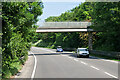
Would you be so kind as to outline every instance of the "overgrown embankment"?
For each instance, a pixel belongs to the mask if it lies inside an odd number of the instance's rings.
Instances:
[[[28,50],[30,50],[31,44],[33,38],[31,38],[35,35],[35,31],[37,27],[38,26],[35,26],[36,21],[37,23],[37,16],[42,14],[42,10],[43,6],[41,2],[5,2],[3,3],[2,4],[2,34],[3,32],[2,39],[2,71],[2,78],[10,78],[10,76],[15,75],[22,67],[22,66],[27,59],[28,55]]]

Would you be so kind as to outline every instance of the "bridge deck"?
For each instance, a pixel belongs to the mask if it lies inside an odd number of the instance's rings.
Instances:
[[[45,22],[41,23],[40,27],[37,27],[39,28],[35,31],[39,33],[40,32],[87,32],[92,31],[94,30],[89,28],[89,27],[91,24],[91,22]]]

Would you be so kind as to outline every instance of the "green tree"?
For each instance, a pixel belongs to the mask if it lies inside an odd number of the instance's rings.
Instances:
[[[120,3],[118,2],[119,3],[112,2],[108,2],[104,3],[100,2],[98,3],[94,3],[92,4],[93,10],[91,13],[92,17],[92,22],[94,23],[92,27],[93,28],[96,30],[101,31],[103,31],[97,34],[97,38],[95,39],[97,39],[94,45],[94,48],[99,50],[112,51],[120,51],[119,46],[120,48],[120,38],[119,40],[120,34],[120,16],[119,18],[120,14]]]
[[[3,78],[8,78],[12,75],[16,74],[16,72],[21,68],[17,66],[21,65],[19,64],[24,64],[24,61],[27,59],[28,53],[27,51],[29,50],[31,46],[30,41],[31,43],[32,38],[35,34],[35,29],[36,31],[37,26],[35,26],[35,24],[37,21],[37,16],[41,15],[42,14],[42,10],[43,6],[42,2],[5,2],[1,4],[3,5],[2,9],[2,30],[3,34],[2,39],[2,46],[3,50],[2,55],[2,72]]]

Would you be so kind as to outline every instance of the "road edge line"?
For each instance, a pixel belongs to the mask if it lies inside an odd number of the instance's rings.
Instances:
[[[32,53],[34,57],[34,61],[35,59],[34,63],[35,62],[33,70],[31,77],[31,80],[33,80],[33,78],[34,78],[37,65],[37,59],[35,55],[34,54],[35,53],[30,52]]]
[[[103,72],[106,74],[114,78],[119,78],[107,72]]]

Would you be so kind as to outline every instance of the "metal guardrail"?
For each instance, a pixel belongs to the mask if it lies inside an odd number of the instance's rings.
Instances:
[[[99,55],[103,56],[107,56],[108,57],[120,59],[120,52],[115,52],[103,51],[93,50],[89,50],[91,54]]]

